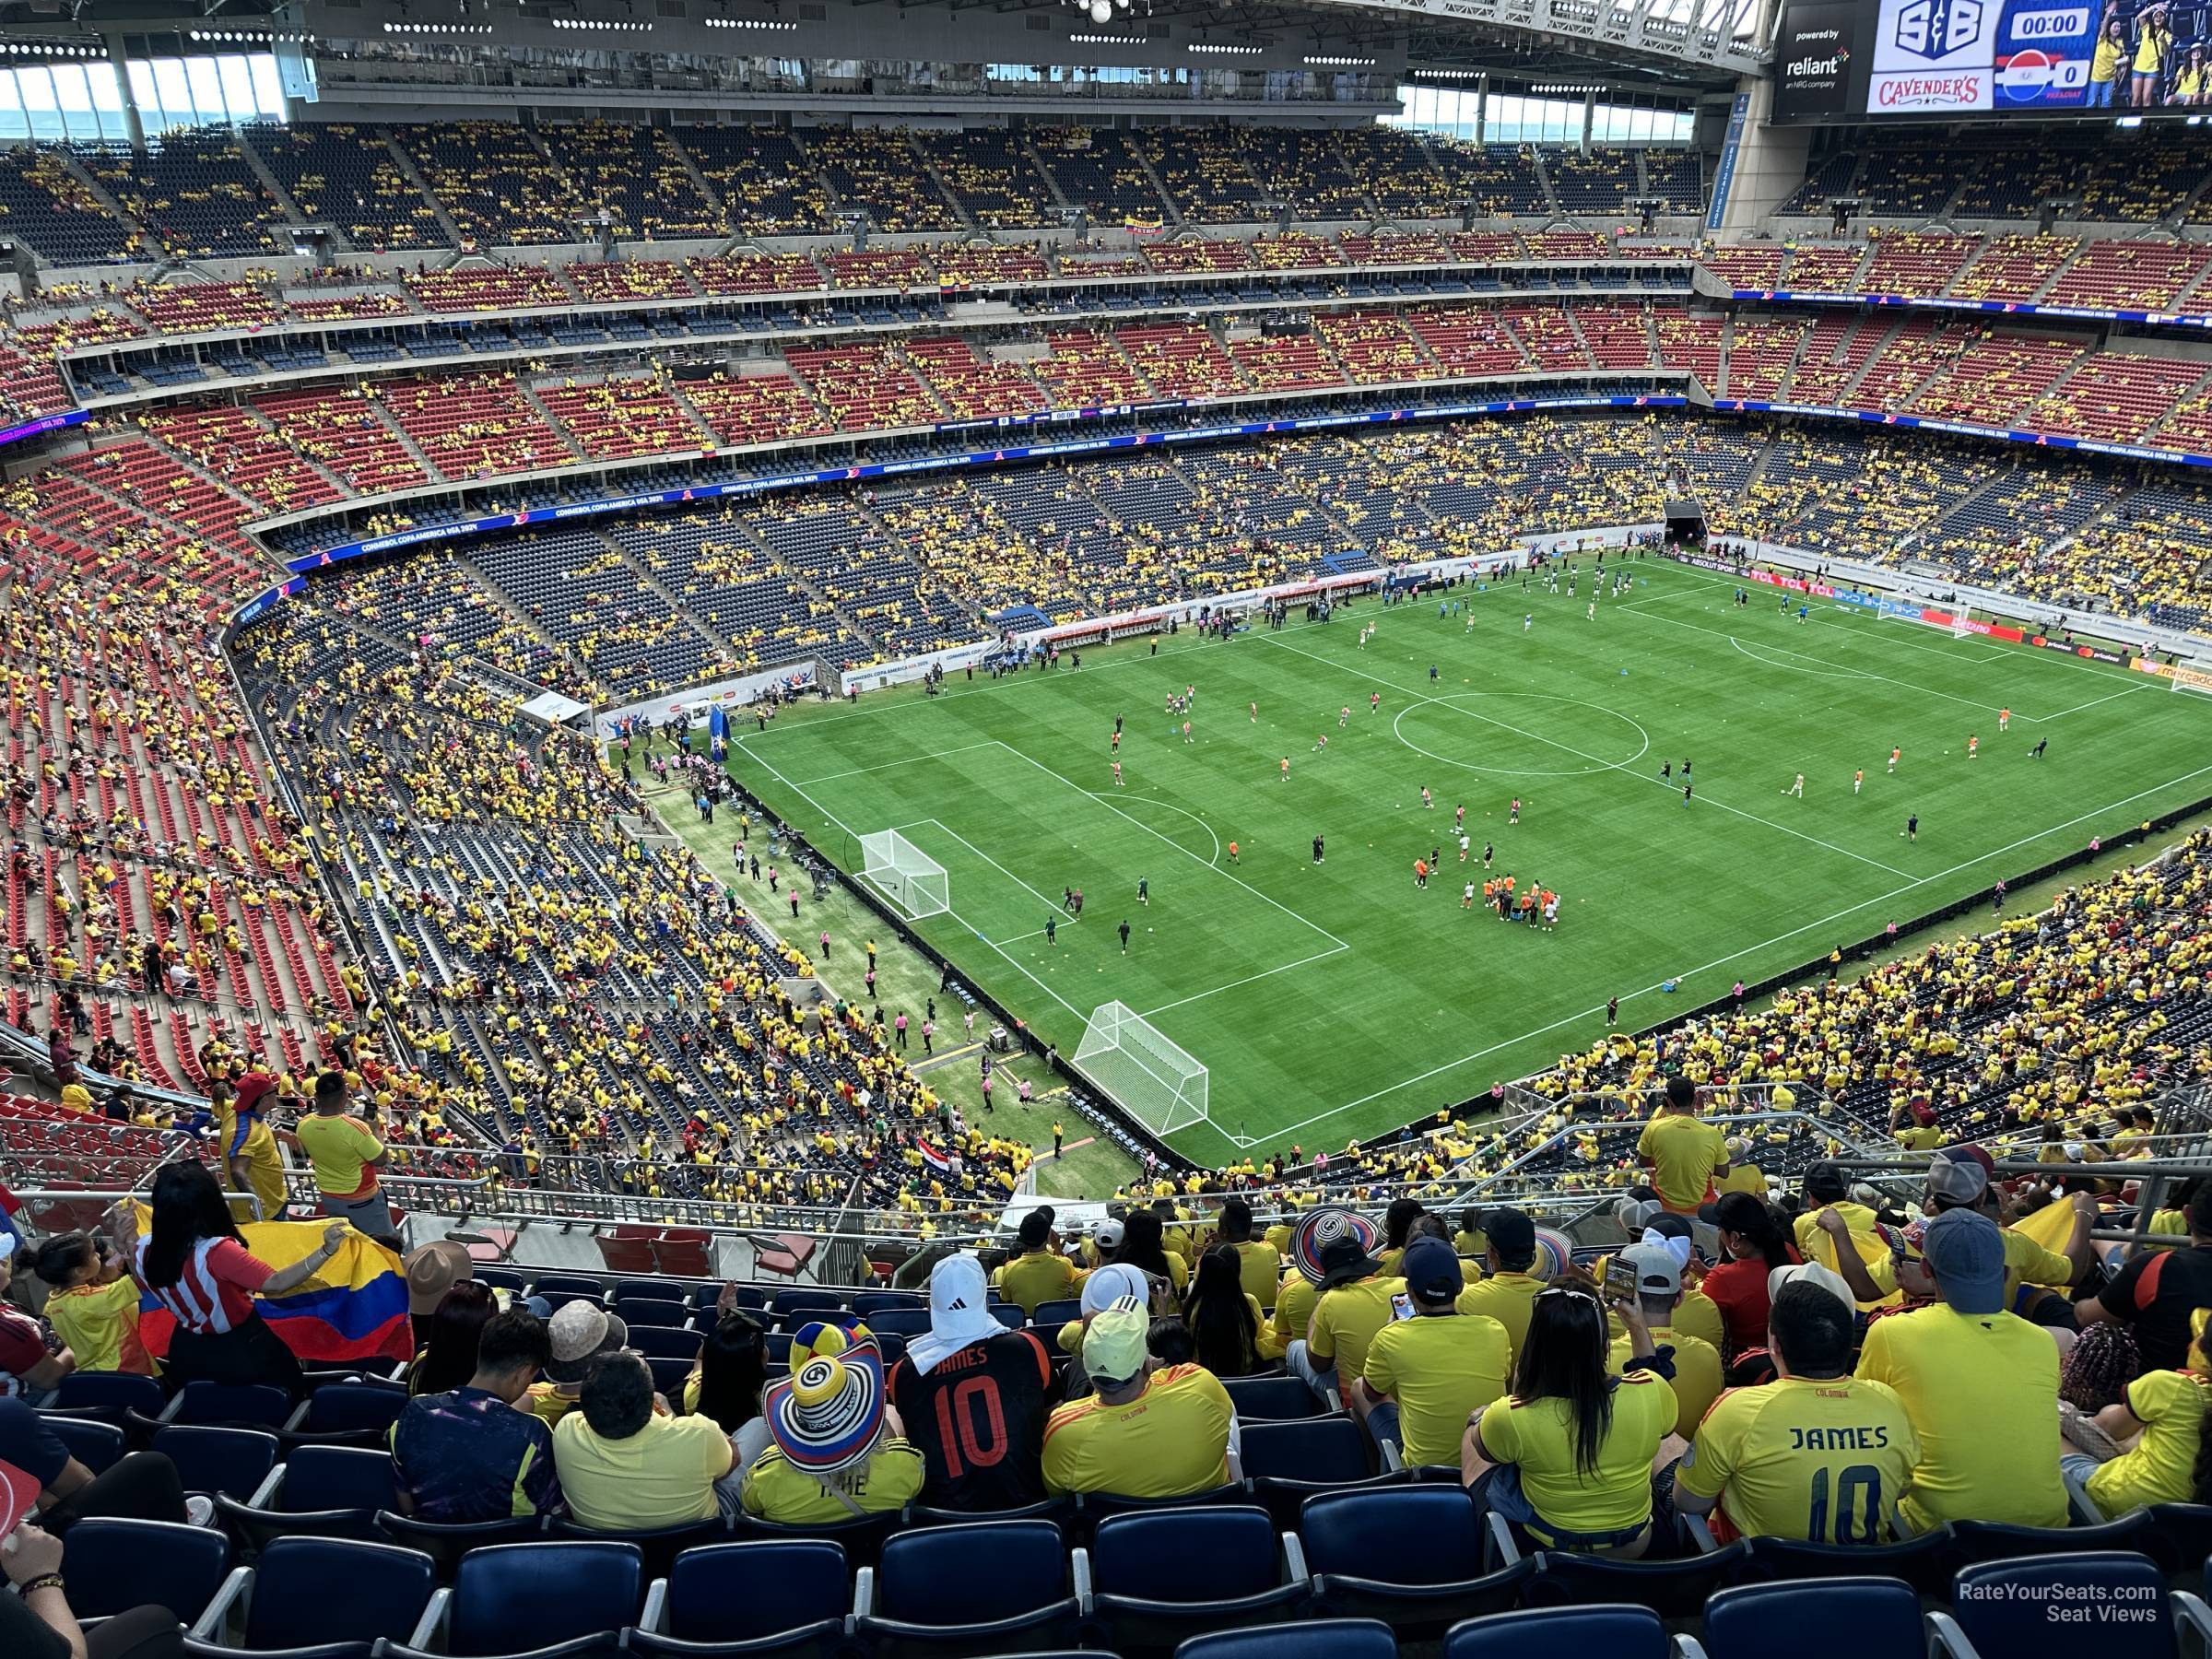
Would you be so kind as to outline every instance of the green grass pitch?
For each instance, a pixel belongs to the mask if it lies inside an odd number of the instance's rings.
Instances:
[[[951,910],[918,931],[1069,1055],[1095,1006],[1119,999],[1209,1067],[1210,1119],[1172,1137],[1179,1150],[1206,1162],[1300,1144],[1310,1153],[1413,1121],[1594,1041],[1610,996],[1631,1029],[1977,890],[2212,792],[2212,702],[2126,670],[1813,603],[1806,622],[1764,587],[1739,607],[1728,579],[1649,559],[1634,564],[1633,595],[1596,603],[1586,564],[1574,598],[1535,582],[1453,590],[1468,612],[1439,619],[1436,604],[1359,602],[1333,620],[1213,641],[1189,634],[1083,653],[1083,668],[950,680],[934,700],[911,688],[794,712],[732,744],[730,770],[841,865],[857,868],[859,834],[896,827],[948,871]],[[1562,895],[1557,931],[1524,928],[1461,904],[1489,841],[1496,869]],[[1164,702],[1189,684],[1197,688],[1189,744]],[[1435,847],[1442,867],[1419,891],[1411,866]],[[1459,862],[1453,814],[1464,803],[1473,855]],[[1120,715],[1124,784],[1114,786],[1108,740]],[[1079,924],[1060,912],[1069,886],[1088,899]],[[1684,806],[1679,771],[1693,760],[1696,794]]]

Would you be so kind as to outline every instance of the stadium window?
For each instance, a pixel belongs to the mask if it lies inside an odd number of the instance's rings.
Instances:
[[[29,135],[35,140],[42,142],[59,141],[66,137],[49,68],[41,64],[18,69],[16,73],[19,95],[29,121]]]

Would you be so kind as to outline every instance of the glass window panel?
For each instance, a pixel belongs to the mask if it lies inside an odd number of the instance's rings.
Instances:
[[[228,122],[228,113],[223,98],[219,75],[213,61],[204,57],[194,57],[183,60],[191,105],[200,124],[220,125]]]
[[[18,85],[29,120],[31,136],[41,141],[62,140],[65,135],[48,68],[44,65],[30,65],[17,70]]]
[[[173,58],[152,60],[152,80],[163,128],[190,126],[194,122],[192,95],[187,85],[182,61]]]
[[[270,53],[256,53],[249,59],[253,89],[253,105],[261,115],[273,122],[282,123],[288,119],[288,111],[275,56]]]
[[[225,54],[215,60],[221,85],[222,100],[235,120],[249,121],[258,112],[248,62],[242,54]]]
[[[0,71],[0,138],[23,139],[30,136],[29,124],[21,104],[13,71]]]

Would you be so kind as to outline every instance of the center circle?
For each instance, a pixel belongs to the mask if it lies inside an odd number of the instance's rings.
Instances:
[[[1650,737],[1638,722],[1601,704],[1564,696],[1520,692],[1467,692],[1426,699],[1401,711],[1393,722],[1393,735],[1406,747],[1439,763],[1473,772],[1531,777],[1564,777],[1595,774],[1634,763],[1649,750]]]

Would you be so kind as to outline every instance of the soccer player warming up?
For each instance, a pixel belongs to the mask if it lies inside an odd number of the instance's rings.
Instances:
[[[1802,771],[1794,775],[1794,784],[1781,792],[1785,795],[1793,795],[1798,798],[1802,798],[1805,780]]]

